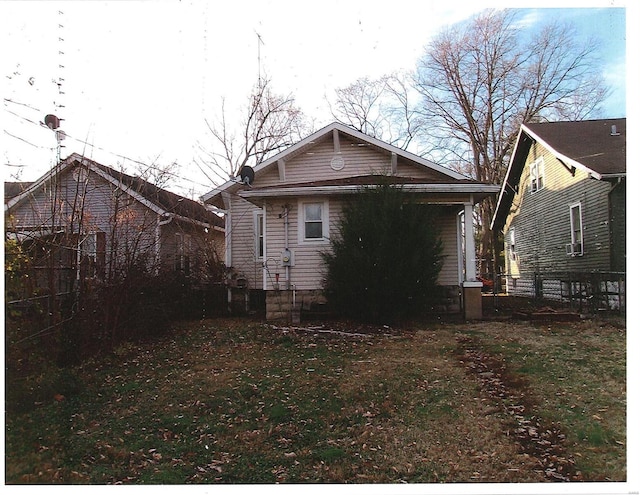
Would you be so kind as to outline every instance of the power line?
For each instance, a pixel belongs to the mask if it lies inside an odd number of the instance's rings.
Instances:
[[[161,169],[152,163],[145,162],[117,153],[75,137],[68,135],[66,137],[85,145],[89,146],[97,150],[105,152],[117,157],[148,168],[160,172],[164,173],[182,181],[190,182],[192,184],[204,187],[211,187],[211,184],[204,184],[171,172]]]
[[[44,125],[40,122],[41,123],[34,122],[34,121],[15,112],[6,108],[4,110],[8,113],[12,114],[13,115],[30,123],[39,127],[44,127]]]
[[[47,147],[35,144],[30,142],[25,139],[10,133],[6,129],[2,131],[9,136],[19,140],[33,147],[52,151],[56,148],[53,147]]]
[[[179,181],[191,183],[192,185],[205,188],[209,188],[216,187],[211,184],[207,184],[161,169],[153,164],[141,161],[94,144],[82,139],[80,139],[65,133],[65,138],[68,138],[86,146],[90,146],[92,149],[104,152],[120,159],[134,163],[155,171],[161,172]],[[24,142],[36,148],[53,151],[58,147],[48,147],[35,144],[25,139],[15,135],[4,129],[5,134]],[[45,128],[43,122],[36,122],[5,107],[5,111],[31,124],[40,128]],[[37,110],[33,107],[5,98],[5,102],[13,103],[31,108]],[[24,165],[8,164],[4,165],[15,167],[24,167]],[[188,188],[182,187],[183,190],[188,190]],[[211,178],[207,176],[207,179],[211,180]],[[201,171],[203,170],[198,166]]]
[[[41,110],[30,105],[25,103],[18,102],[9,98],[3,98],[3,101],[6,103],[11,103],[17,105],[23,106],[31,109],[38,112],[41,112]]]

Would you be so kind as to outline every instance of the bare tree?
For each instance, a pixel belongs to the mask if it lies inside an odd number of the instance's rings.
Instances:
[[[413,90],[409,79],[403,74],[395,73],[386,75],[374,80],[367,77],[360,78],[348,86],[336,89],[334,103],[328,102],[333,117],[338,121],[370,136],[384,140],[402,149],[407,149],[421,129],[422,120],[420,115],[412,105],[411,96]]]
[[[249,99],[249,103],[238,133],[236,133],[229,121],[224,98],[221,103],[220,118],[215,122],[204,121],[213,139],[213,144],[199,144],[202,155],[196,163],[204,174],[215,184],[237,175],[244,165],[256,166],[264,160],[298,141],[310,131],[310,123],[301,110],[296,106],[294,96],[285,96],[273,93],[269,78],[261,77],[253,89]]]
[[[516,10],[487,10],[475,17],[468,23],[446,29],[430,42],[418,64],[414,84],[422,99],[421,110],[422,116],[429,129],[428,137],[440,152],[440,163],[444,159],[452,163],[470,162],[474,179],[499,184],[504,176],[520,124],[538,120],[584,118],[596,113],[607,92],[594,59],[596,45],[591,41],[582,46],[577,44],[574,29],[570,26],[551,24],[537,31],[531,39],[526,39],[517,23]],[[498,245],[488,227],[495,208],[495,199],[480,204],[480,230],[479,259],[487,261],[481,270],[494,271],[493,260],[497,259]]]

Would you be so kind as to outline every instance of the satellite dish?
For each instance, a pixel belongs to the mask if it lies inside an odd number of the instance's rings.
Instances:
[[[60,119],[54,115],[53,114],[49,114],[45,116],[44,122],[50,129],[54,130],[60,127]]]
[[[242,167],[240,171],[241,182],[247,185],[251,185],[253,181],[255,176],[255,172],[251,166],[246,165]]]

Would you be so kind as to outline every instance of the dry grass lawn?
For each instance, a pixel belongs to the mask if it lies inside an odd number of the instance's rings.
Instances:
[[[217,319],[179,324],[171,335],[152,342],[124,345],[114,353],[65,372],[56,371],[23,385],[37,397],[38,387],[56,392],[26,409],[9,412],[6,417],[6,483],[13,484],[88,483],[92,484],[287,483],[320,483],[548,482],[560,475],[572,481],[626,480],[626,330],[623,320],[589,320],[572,323],[533,324],[528,322],[494,321],[471,324],[425,323],[402,329],[356,327],[343,323],[308,329],[275,326],[245,319]],[[545,448],[535,450],[518,436],[523,424],[541,434],[527,440]],[[466,360],[472,352],[494,368],[478,368]],[[543,431],[558,432],[551,442]]]

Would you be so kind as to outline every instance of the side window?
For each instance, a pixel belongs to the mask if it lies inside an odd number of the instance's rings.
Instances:
[[[260,260],[264,258],[264,218],[264,214],[261,210],[260,212],[255,212],[254,221],[254,227],[255,249],[256,259]]]
[[[508,231],[508,246],[510,259],[515,261],[517,259],[516,242],[515,234],[515,230],[516,229],[512,228]]]
[[[81,256],[95,263],[97,259],[97,234],[94,232],[87,234],[84,238],[81,243]]]
[[[530,166],[531,193],[535,193],[544,187],[544,165],[543,158],[539,156]]]
[[[322,241],[328,239],[329,235],[328,214],[328,206],[327,202],[306,202],[299,205],[299,237],[300,241]]]
[[[567,254],[574,256],[579,256],[583,255],[583,241],[582,220],[581,203],[577,203],[570,206],[570,218],[571,240],[571,244],[567,246]]]
[[[80,246],[80,260],[83,277],[89,278],[94,277],[102,278],[104,276],[106,241],[105,232],[92,232],[87,234],[81,241]]]
[[[305,239],[322,239],[322,227],[323,223],[322,212],[322,203],[312,203],[310,204],[305,204],[304,209],[304,219],[305,227],[304,225]]]

